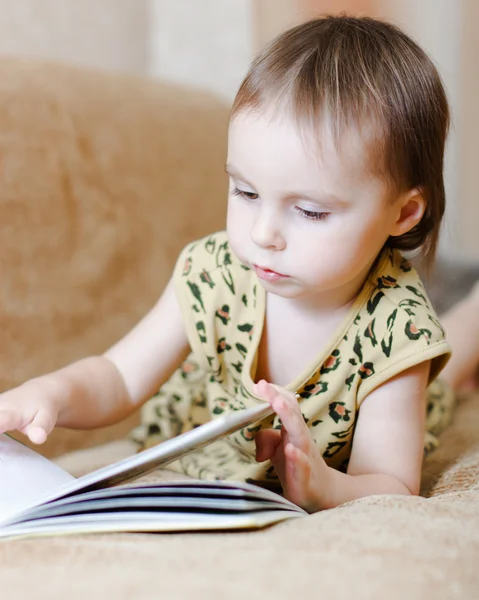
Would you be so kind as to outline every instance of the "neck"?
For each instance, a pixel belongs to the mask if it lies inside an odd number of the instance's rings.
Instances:
[[[275,304],[288,310],[290,313],[312,318],[326,318],[345,311],[353,304],[364,285],[370,271],[371,266],[368,265],[355,279],[340,287],[328,290],[320,290],[313,294],[309,294],[293,298],[276,296]]]

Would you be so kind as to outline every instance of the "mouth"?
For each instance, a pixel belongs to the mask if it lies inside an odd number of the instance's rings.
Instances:
[[[258,265],[253,265],[254,270],[259,279],[270,282],[273,282],[288,278],[288,276]]]

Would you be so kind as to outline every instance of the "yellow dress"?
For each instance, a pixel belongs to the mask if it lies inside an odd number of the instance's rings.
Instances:
[[[345,470],[350,456],[355,424],[362,401],[377,387],[399,373],[426,360],[431,360],[430,381],[425,449],[429,450],[437,445],[436,436],[449,421],[454,396],[435,378],[449,358],[450,348],[417,273],[398,251],[385,248],[378,258],[358,296],[328,345],[287,388],[299,394],[302,414],[326,462],[334,468]],[[142,424],[134,433],[134,438],[146,447],[193,428],[225,412],[238,410],[258,402],[253,392],[257,355],[265,314],[266,293],[252,270],[243,266],[231,252],[225,232],[220,232],[188,245],[180,254],[173,277],[192,351],[189,357],[157,394],[143,407]],[[256,463],[254,435],[262,428],[281,428],[277,417],[270,417],[174,462],[172,467],[196,478],[243,480],[274,488],[278,486],[278,480],[270,462]]]

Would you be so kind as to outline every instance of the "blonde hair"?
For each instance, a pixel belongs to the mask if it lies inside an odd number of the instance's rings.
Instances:
[[[256,57],[240,87],[232,108],[232,118],[246,110],[289,107],[299,125],[317,127],[326,114],[332,122],[335,140],[339,141],[343,131],[353,125],[360,131],[364,125],[372,124],[375,135],[372,150],[376,171],[399,193],[418,188],[427,202],[422,220],[410,231],[398,237],[390,237],[388,243],[391,247],[412,250],[420,247],[426,263],[431,263],[434,258],[445,205],[443,170],[445,142],[449,125],[449,107],[441,79],[431,60],[415,42],[395,26],[371,18],[340,15],[315,19],[293,28],[280,35]]]

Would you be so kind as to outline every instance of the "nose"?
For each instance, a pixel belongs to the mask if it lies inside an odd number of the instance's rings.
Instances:
[[[284,249],[286,245],[285,238],[282,231],[280,216],[270,207],[263,205],[258,214],[251,231],[251,239],[258,247],[280,250]]]

